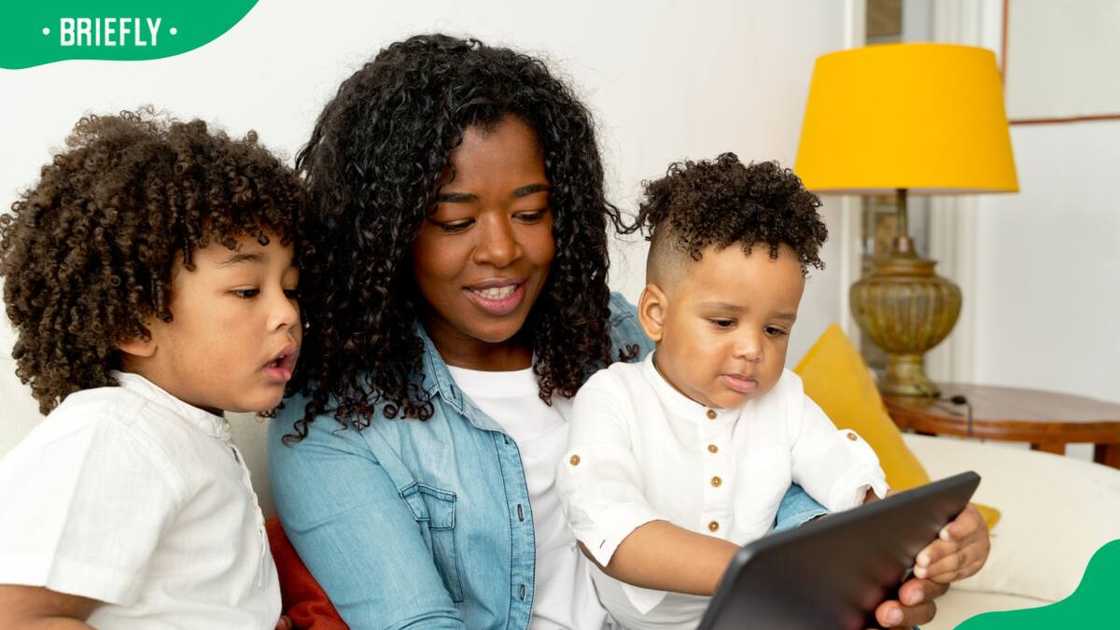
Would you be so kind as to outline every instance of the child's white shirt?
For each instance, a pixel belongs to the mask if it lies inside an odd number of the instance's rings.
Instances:
[[[87,621],[94,627],[121,630],[145,628],[274,629],[281,607],[278,579],[268,545],[262,516],[243,458],[231,441],[227,420],[182,402],[137,374],[113,372],[121,385],[74,392],[0,462],[0,583],[36,586],[106,602]]]
[[[606,567],[618,546],[636,527],[661,519],[683,528],[743,545],[769,532],[781,501],[791,483],[796,483],[831,512],[860,506],[869,488],[882,498],[888,490],[876,453],[853,431],[839,430],[804,392],[800,377],[787,369],[771,391],[737,409],[721,410],[704,407],[681,394],[656,371],[651,352],[641,364],[617,363],[593,375],[574,397],[569,447],[558,469],[557,485],[568,523],[599,564]],[[613,618],[627,628],[695,628],[710,598],[645,589],[626,584],[595,570],[593,575],[601,600]]]

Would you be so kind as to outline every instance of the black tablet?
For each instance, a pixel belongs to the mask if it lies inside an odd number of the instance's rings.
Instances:
[[[749,630],[764,629],[801,630],[877,628],[872,612],[883,601],[897,596],[897,590],[913,565],[916,555],[937,536],[940,529],[954,519],[965,507],[980,481],[979,474],[969,471],[847,511],[820,518],[801,527],[773,534],[744,546],[731,562],[700,624],[699,630]]]

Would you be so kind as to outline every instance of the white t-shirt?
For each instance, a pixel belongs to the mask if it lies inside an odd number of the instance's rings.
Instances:
[[[113,373],[121,385],[73,393],[0,462],[0,583],[36,586],[104,601],[87,622],[94,627],[116,630],[190,628],[225,629],[274,629],[281,607],[277,574],[268,546],[262,516],[241,455],[231,441],[226,420],[186,404],[137,374]]]
[[[852,431],[838,431],[819,407],[805,395],[799,376],[785,370],[773,390],[737,409],[708,409],[680,393],[653,367],[653,352],[640,364],[616,363],[592,376],[574,397],[569,448],[558,470],[557,485],[568,523],[600,564],[606,567],[621,541],[640,525],[661,519],[687,529],[744,545],[770,531],[782,498],[794,481],[810,495],[833,513],[860,505],[869,487],[882,497],[888,489],[875,452]],[[695,628],[710,598],[640,588],[612,579],[596,568],[591,572],[602,602],[612,616],[626,628]]]
[[[537,380],[531,369],[502,372],[477,371],[449,366],[452,377],[470,400],[502,427],[517,444],[525,471],[533,518],[536,553],[535,591],[530,628],[534,630],[600,630],[606,615],[596,596],[589,572],[590,562],[579,552],[575,539],[562,514],[558,496],[554,488],[557,465],[567,445],[570,400],[556,395],[551,408],[539,398]]]

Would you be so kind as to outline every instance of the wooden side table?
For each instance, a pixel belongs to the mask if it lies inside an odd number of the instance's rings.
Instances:
[[[928,434],[941,434],[1030,443],[1032,449],[1064,455],[1068,443],[1094,443],[1094,461],[1120,469],[1120,404],[1112,403],[1074,395],[1039,390],[983,385],[945,383],[940,385],[942,392],[940,399],[893,396],[883,396],[889,415],[900,428]],[[972,406],[972,421],[969,427],[967,405],[954,405],[948,399],[958,395],[964,396]]]

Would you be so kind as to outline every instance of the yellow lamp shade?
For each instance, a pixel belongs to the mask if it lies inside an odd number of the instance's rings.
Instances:
[[[818,192],[877,193],[906,189],[917,194],[945,193],[1016,192],[1018,184],[1003,101],[1002,84],[992,51],[976,47],[936,44],[902,44],[870,46],[827,54],[817,58],[812,78],[795,168],[808,189]]]

